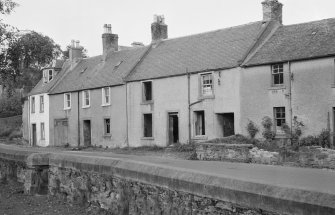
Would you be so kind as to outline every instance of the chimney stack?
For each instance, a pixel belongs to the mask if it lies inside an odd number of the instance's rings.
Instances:
[[[155,42],[163,39],[167,39],[168,37],[168,31],[167,26],[165,23],[165,19],[163,15],[154,15],[154,20],[152,24],[151,24],[152,42]]]
[[[71,40],[71,44],[69,50],[69,57],[70,61],[75,61],[82,58],[82,53],[83,47],[80,46],[80,41],[78,40],[74,41],[76,40]]]
[[[283,4],[281,3],[277,0],[266,0],[262,2],[263,8],[263,21],[268,21],[273,20],[278,21],[281,25],[282,23],[282,10]]]
[[[102,36],[103,54],[105,55],[109,50],[113,49],[114,51],[118,51],[118,36],[117,34],[113,34],[112,31],[111,24],[104,24],[104,34],[103,32]]]

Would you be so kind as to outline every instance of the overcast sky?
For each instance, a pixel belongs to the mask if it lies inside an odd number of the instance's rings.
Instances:
[[[164,14],[168,30],[169,38],[173,38],[213,30],[234,26],[261,20],[262,14],[261,0],[140,0],[58,0],[13,0],[21,5],[11,15],[4,18],[5,22],[14,26],[22,30],[33,30],[46,35],[50,37],[64,49],[69,42],[73,39],[80,40],[81,44],[88,50],[88,56],[98,55],[102,53],[101,35],[103,30],[103,24],[111,24],[113,33],[119,34],[119,45],[124,45],[129,46],[134,40],[148,44],[151,40],[150,26],[152,22],[154,14]],[[285,25],[311,21],[334,17],[335,0],[279,0],[284,4],[283,11],[283,22]]]

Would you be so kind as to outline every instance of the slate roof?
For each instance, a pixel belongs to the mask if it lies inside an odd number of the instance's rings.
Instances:
[[[186,74],[186,67],[189,72],[197,72],[214,69],[225,68],[232,68],[239,65],[239,61],[243,60],[248,51],[253,45],[266,26],[264,22],[260,21],[243,25],[204,33],[172,39],[163,40],[156,45],[153,45],[149,53],[130,75],[127,77],[127,81],[132,81],[170,76]]]
[[[55,75],[53,79],[48,83],[43,83],[43,79],[40,80],[34,88],[30,91],[28,95],[33,95],[45,93],[48,93],[59,81],[67,72],[70,68],[70,63],[67,59],[67,61],[57,61],[56,66],[58,66],[54,68],[61,68],[57,75]],[[61,67],[61,62],[63,63]]]
[[[271,37],[244,65],[248,66],[281,62],[306,59],[329,56],[335,55],[335,18],[329,19],[299,24],[284,26],[280,26]]]
[[[65,76],[48,94],[55,94],[74,91],[77,91],[85,89],[92,89],[107,86],[112,86],[124,84],[123,80],[138,62],[148,49],[148,47],[140,47],[127,50],[124,50],[116,52],[112,51],[108,53],[106,57],[102,56],[97,56],[89,58],[83,59],[67,74]]]

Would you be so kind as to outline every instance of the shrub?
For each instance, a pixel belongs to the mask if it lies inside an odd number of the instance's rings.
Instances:
[[[319,144],[319,139],[317,137],[310,135],[309,136],[301,138],[299,142],[299,146],[318,146]]]
[[[259,128],[258,127],[253,121],[249,120],[249,121],[246,128],[251,138],[254,139],[256,135],[259,131]]]
[[[248,138],[240,134],[235,134],[237,135],[229,136],[230,137],[217,138],[206,141],[208,143],[217,143],[234,144],[252,144],[252,141]]]
[[[262,121],[262,125],[264,129],[262,133],[262,135],[266,140],[270,140],[274,139],[275,135],[275,133],[272,128],[273,124],[272,119],[270,117],[266,116],[264,117],[263,117]]]
[[[328,129],[322,129],[321,133],[319,134],[317,138],[318,138],[319,145],[324,148],[328,147],[329,148],[331,147],[330,143],[330,139],[331,133]]]

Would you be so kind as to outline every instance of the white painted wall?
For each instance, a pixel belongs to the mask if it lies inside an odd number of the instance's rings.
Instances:
[[[40,146],[48,146],[49,144],[49,95],[47,94],[38,94],[33,96],[29,96],[29,116],[30,114],[29,120],[30,144],[32,144],[32,124],[36,124],[36,133],[37,145]],[[40,96],[44,95],[44,111],[42,114],[40,111]],[[44,122],[45,130],[45,138],[43,141],[41,138],[41,123]],[[31,101],[32,97],[35,97],[35,113],[31,113]]]

